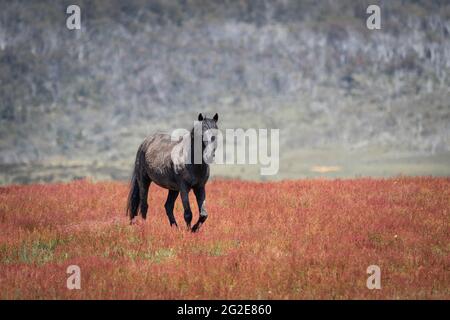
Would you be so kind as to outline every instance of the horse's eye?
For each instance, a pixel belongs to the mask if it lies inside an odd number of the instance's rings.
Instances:
[[[214,142],[215,140],[215,136],[212,136],[211,138],[211,142]]]

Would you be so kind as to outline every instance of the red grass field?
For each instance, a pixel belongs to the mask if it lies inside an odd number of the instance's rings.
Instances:
[[[170,228],[164,209],[166,191],[151,185],[149,216],[146,222],[130,226],[124,212],[128,186],[124,183],[79,181],[67,184],[0,187],[0,299],[9,299],[230,299],[450,299],[450,178],[417,178],[373,179],[366,178],[350,180],[311,180],[262,183],[235,181],[212,181],[207,186],[207,203],[209,218],[197,235],[185,231],[180,198],[175,205],[176,217],[181,229]],[[73,264],[81,267],[81,290],[68,290],[66,268]],[[366,286],[368,265],[378,265],[381,269],[381,290],[369,290]],[[195,222],[198,216],[195,200],[191,198]]]

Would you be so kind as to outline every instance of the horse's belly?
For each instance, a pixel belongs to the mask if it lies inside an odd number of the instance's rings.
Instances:
[[[169,189],[172,190],[178,191],[179,189],[177,185],[178,184],[172,183],[168,183],[165,181],[163,181],[151,180],[159,186],[163,188]]]
[[[175,180],[173,175],[169,174],[160,174],[156,172],[153,171],[148,174],[151,180],[155,183],[161,187],[168,189],[174,190],[178,190],[178,186]]]

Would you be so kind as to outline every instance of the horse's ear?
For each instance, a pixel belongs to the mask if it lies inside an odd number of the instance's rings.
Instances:
[[[198,117],[198,121],[203,121],[204,118],[203,117],[202,113],[199,113]]]
[[[213,119],[216,123],[218,120],[218,114],[216,113],[213,118]]]

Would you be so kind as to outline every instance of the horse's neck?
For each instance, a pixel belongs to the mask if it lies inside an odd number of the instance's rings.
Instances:
[[[191,162],[190,163],[195,167],[193,168],[199,169],[202,167],[208,166],[208,164],[204,162],[203,157],[203,136],[199,137],[197,137],[197,143],[201,143],[200,144],[201,151],[200,158],[201,163],[195,163],[195,137],[192,130],[190,137],[189,145],[188,147],[190,151]]]

